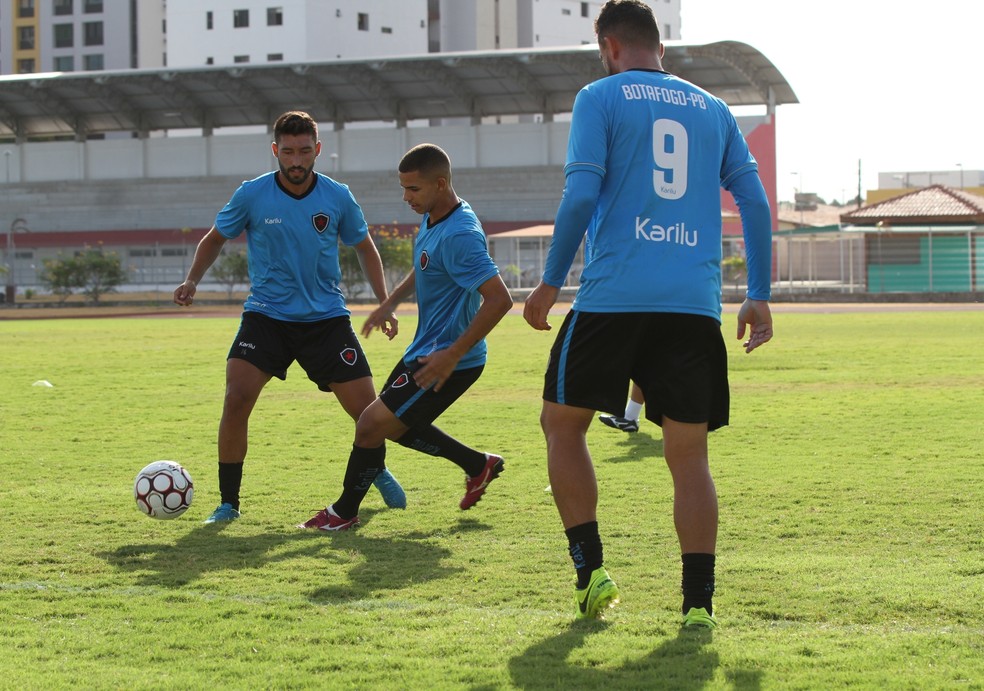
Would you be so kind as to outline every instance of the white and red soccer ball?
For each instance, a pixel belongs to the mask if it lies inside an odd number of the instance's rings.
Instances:
[[[134,496],[138,509],[151,517],[159,519],[170,519],[178,517],[190,507],[193,497],[193,482],[189,473],[178,463],[162,459],[149,464],[138,473],[134,481]]]

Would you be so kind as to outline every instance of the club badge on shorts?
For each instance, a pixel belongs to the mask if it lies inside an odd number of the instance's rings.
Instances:
[[[339,354],[342,360],[346,365],[352,366],[357,363],[358,357],[358,352],[353,348],[349,347],[342,350]]]
[[[400,388],[408,384],[410,380],[408,373],[405,372],[400,375],[392,382],[391,387],[394,388]]]
[[[311,216],[312,224],[318,233],[323,233],[329,225],[330,221],[330,217],[324,213],[318,213]]]

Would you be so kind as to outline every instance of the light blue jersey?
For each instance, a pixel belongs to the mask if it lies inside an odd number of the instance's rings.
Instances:
[[[568,181],[586,171],[601,177],[600,190],[586,231],[588,251],[573,309],[590,312],[667,312],[705,315],[720,320],[722,232],[720,190],[750,172],[759,188],[757,166],[727,104],[691,83],[656,70],[631,70],[592,82],[578,93],[574,107],[565,171]],[[544,276],[545,283],[561,286],[569,266],[564,247],[552,248]],[[578,243],[586,228],[565,228],[559,213],[554,244]],[[771,223],[767,218],[765,227],[744,230],[765,243],[765,254],[769,250]]]
[[[500,272],[488,253],[487,240],[480,222],[467,202],[462,201],[448,215],[431,225],[429,214],[425,214],[414,247],[415,292],[418,309],[418,325],[413,341],[405,351],[404,362],[410,366],[419,357],[449,347],[470,325],[481,304],[480,286]],[[482,338],[461,359],[455,369],[463,369],[485,365],[488,346]]]
[[[339,239],[348,246],[358,244],[368,235],[368,229],[362,211],[347,186],[319,173],[313,173],[315,182],[303,196],[294,196],[280,185],[274,171],[242,184],[216,218],[215,225],[222,237],[233,239],[246,231],[251,289],[243,308],[285,321],[310,322],[349,314],[344,296],[338,287],[341,277],[338,252]]]

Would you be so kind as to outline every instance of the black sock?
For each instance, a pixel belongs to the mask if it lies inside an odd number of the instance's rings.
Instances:
[[[577,573],[577,588],[582,589],[588,586],[592,572],[603,565],[603,549],[598,529],[597,520],[564,530],[569,542],[569,552]]]
[[[688,553],[682,555],[682,586],[683,602],[682,611],[684,615],[692,608],[705,608],[709,614],[713,614],[712,599],[715,588],[715,555],[702,553]]]
[[[221,503],[226,503],[231,505],[237,510],[239,510],[240,502],[240,492],[243,470],[243,462],[235,463],[224,463],[220,462],[218,465],[218,475]]]
[[[343,489],[341,497],[331,506],[339,517],[347,519],[354,517],[358,514],[361,503],[376,477],[385,467],[385,444],[375,448],[366,448],[353,445],[343,482]]]
[[[484,470],[487,460],[485,454],[474,450],[462,444],[432,424],[426,426],[413,428],[408,431],[396,441],[403,446],[430,455],[446,458],[460,467],[471,477],[476,477]]]

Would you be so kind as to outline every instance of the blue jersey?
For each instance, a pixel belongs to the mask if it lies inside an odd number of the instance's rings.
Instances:
[[[425,214],[414,247],[415,292],[418,309],[418,325],[413,341],[405,351],[404,362],[410,365],[419,357],[448,347],[461,336],[471,323],[481,304],[480,286],[500,272],[488,253],[487,240],[480,222],[467,202],[462,201],[446,216],[432,224],[429,215]],[[485,365],[487,348],[483,338],[469,350],[457,364],[456,370]]]
[[[215,227],[224,238],[233,239],[246,231],[251,291],[244,304],[244,310],[258,312],[283,321],[310,322],[349,314],[344,297],[338,286],[341,279],[338,250],[339,240],[349,246],[359,243],[368,235],[368,228],[361,209],[346,185],[314,172],[314,185],[304,194],[297,197],[279,185],[275,171],[241,184],[216,218]]]
[[[701,88],[667,73],[653,70],[631,70],[592,82],[578,93],[573,110],[565,175],[587,170],[602,177],[600,193],[587,230],[586,261],[573,309],[592,312],[683,312],[720,318],[722,224],[719,188],[744,173],[757,171],[757,165],[727,105]],[[548,264],[546,279],[561,280],[567,269]]]

